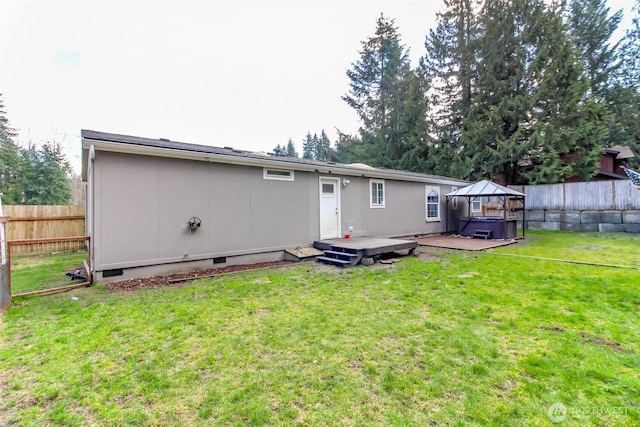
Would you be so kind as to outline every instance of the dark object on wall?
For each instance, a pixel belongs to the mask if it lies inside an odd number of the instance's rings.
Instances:
[[[200,228],[201,224],[201,222],[200,218],[193,216],[195,217],[191,217],[188,221],[187,224],[189,228],[189,231],[194,231]]]

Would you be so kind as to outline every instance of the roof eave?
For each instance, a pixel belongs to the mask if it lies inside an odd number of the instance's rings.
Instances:
[[[411,176],[375,169],[361,169],[336,165],[307,164],[281,161],[283,159],[275,160],[264,158],[264,159],[230,155],[183,150],[172,148],[157,147],[138,145],[85,137],[82,139],[83,151],[83,178],[86,178],[86,167],[89,149],[92,145],[96,151],[102,151],[172,158],[259,167],[268,167],[301,171],[316,172],[326,174],[337,174],[347,176],[397,180],[415,182],[433,183],[444,185],[460,185],[468,182],[443,177],[427,176]]]

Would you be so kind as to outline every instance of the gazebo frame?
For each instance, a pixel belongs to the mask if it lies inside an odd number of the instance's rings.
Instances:
[[[503,208],[503,213],[504,235],[506,239],[507,233],[507,221],[508,199],[522,200],[523,206],[522,229],[522,237],[525,236],[526,221],[525,194],[492,182],[487,180],[484,180],[447,194],[446,195],[447,222],[446,226],[447,232],[449,229],[449,218],[448,211],[450,201],[455,198],[463,197],[467,200],[468,208],[468,216],[471,217],[471,205],[472,199],[479,197],[496,197],[502,202]]]

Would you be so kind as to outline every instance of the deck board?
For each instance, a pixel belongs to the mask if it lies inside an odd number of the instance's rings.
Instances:
[[[513,244],[518,241],[513,239],[509,240],[476,239],[468,237],[449,236],[435,235],[420,237],[417,241],[419,245],[424,246],[437,247],[451,249],[456,249],[472,251],[478,251]]]
[[[366,237],[356,237],[347,239],[343,238],[333,239],[328,239],[314,242],[314,247],[323,250],[329,250],[333,247],[337,247],[349,249],[362,252],[366,256],[374,256],[393,252],[397,250],[412,249],[417,248],[417,242],[412,240]]]

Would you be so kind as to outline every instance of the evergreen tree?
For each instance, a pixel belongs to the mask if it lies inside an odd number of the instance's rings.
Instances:
[[[633,10],[634,14],[631,27],[627,31],[622,43],[620,51],[620,66],[618,70],[617,80],[622,87],[632,87],[640,91],[640,0],[636,0]]]
[[[361,163],[366,162],[365,158],[364,147],[359,137],[355,135],[351,135],[343,133],[338,130],[338,139],[336,142],[336,147],[335,151],[336,161],[347,164],[356,163]]]
[[[295,148],[295,146],[292,139],[290,137],[289,139],[286,148],[286,155],[290,157],[298,157],[298,154]]]
[[[588,180],[597,170],[597,160],[605,142],[607,113],[603,106],[587,98],[588,82],[584,77],[574,47],[569,39],[559,11],[552,5],[547,7],[542,0],[524,0],[517,2],[497,0],[485,3],[480,18],[483,32],[478,41],[478,78],[476,91],[472,96],[469,113],[463,120],[462,149],[456,158],[469,179],[490,178],[509,184],[520,183],[548,183],[557,182],[576,174]]]
[[[612,114],[612,119],[609,125],[609,145],[627,145],[631,147],[637,157],[628,161],[630,167],[640,168],[640,0],[636,0],[633,10],[635,14],[632,20],[632,26],[627,31],[621,46],[619,60],[620,66],[617,70],[615,82],[607,92],[607,105]]]
[[[391,155],[398,160],[394,167],[403,170],[418,172],[432,172],[428,165],[430,139],[427,118],[428,102],[426,94],[426,82],[419,72],[411,71],[401,83],[401,97],[403,101],[400,107],[400,125],[396,136],[401,143],[394,145],[397,151]]]
[[[605,106],[592,99],[587,99],[589,88],[589,81],[584,75],[573,44],[568,37],[568,33],[558,11],[549,10],[541,21],[538,50],[531,64],[531,77],[537,79],[531,105],[530,150],[529,155],[525,157],[525,163],[520,165],[523,181],[533,184],[563,182],[566,178],[576,175],[585,180],[589,180],[598,170],[600,156],[607,133],[606,123],[608,116]]]
[[[518,161],[529,151],[527,140],[526,128],[522,125],[527,122],[531,89],[526,75],[528,68],[528,54],[537,48],[529,37],[536,32],[536,20],[541,14],[542,2],[537,0],[524,0],[520,2],[513,2],[505,0],[498,0],[485,3],[480,16],[480,23],[484,31],[479,40],[477,56],[478,78],[477,89],[472,96],[469,112],[463,120],[462,146],[459,154],[455,159],[460,170],[465,172],[464,178],[474,180],[489,178],[511,184],[517,182]]]
[[[333,160],[332,149],[330,143],[330,141],[323,128],[321,132],[319,139],[318,137],[316,143],[317,141],[315,156],[317,160],[329,161]]]
[[[402,113],[403,105],[407,100],[403,98],[402,87],[411,70],[407,51],[402,44],[393,20],[386,19],[381,15],[377,22],[375,35],[363,42],[359,60],[346,72],[349,79],[349,93],[341,98],[357,112],[362,124],[360,131],[360,140],[363,146],[358,151],[363,153],[362,161],[378,166],[396,168],[405,150],[402,134]]]
[[[71,194],[68,181],[71,169],[62,152],[61,146],[54,142],[46,142],[39,151],[32,145],[20,153],[27,165],[25,172],[25,187],[24,192],[25,204],[38,205],[61,205],[68,204],[71,198]]]
[[[7,205],[12,204],[18,204],[22,202],[22,194],[24,182],[22,170],[23,170],[23,163],[19,153],[19,148],[14,141],[17,134],[14,129],[10,126],[4,107],[3,101],[0,98],[0,193],[2,193],[2,203]]]
[[[619,64],[616,60],[618,43],[612,46],[610,44],[613,35],[620,23],[622,16],[621,10],[609,16],[610,9],[606,6],[606,0],[570,0],[570,6],[569,19],[572,36],[579,52],[579,58],[590,83],[591,94],[598,100],[604,100],[613,73]]]
[[[420,71],[427,83],[428,102],[429,132],[435,139],[428,143],[431,147],[427,161],[429,170],[439,174],[462,177],[466,174],[461,170],[456,170],[454,160],[462,147],[463,120],[467,115],[470,109],[476,70],[476,47],[479,31],[476,13],[479,7],[477,0],[444,0],[445,10],[437,14],[438,22],[435,30],[430,30],[425,42],[426,54],[421,58]]]
[[[315,159],[316,147],[317,137],[314,139],[311,135],[308,131],[303,142],[303,152],[302,159]]]

